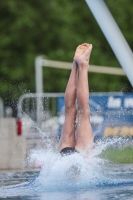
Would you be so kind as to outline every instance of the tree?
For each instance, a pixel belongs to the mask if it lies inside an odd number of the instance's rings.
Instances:
[[[36,56],[45,54],[48,59],[67,61],[72,62],[75,49],[78,44],[85,42],[91,42],[93,45],[93,52],[91,58],[91,64],[119,67],[120,66],[106,40],[96,22],[91,12],[87,6],[84,0],[77,1],[77,0],[70,1],[54,0],[49,1],[45,0],[25,0],[21,1],[15,0],[0,1],[0,50],[1,48],[0,57],[0,96],[4,99],[5,105],[11,105],[15,108],[18,99],[23,93],[30,92],[35,92],[35,80],[34,61]],[[122,2],[119,0],[115,1],[107,0],[106,1],[117,22],[131,47],[133,47],[133,37],[131,33],[133,28],[132,23],[132,11],[131,0],[127,0]],[[91,73],[89,75],[90,91],[132,91],[131,86],[126,77],[113,76]],[[66,70],[52,69],[46,68],[44,69],[45,89],[46,92],[63,92],[65,88],[70,72]]]

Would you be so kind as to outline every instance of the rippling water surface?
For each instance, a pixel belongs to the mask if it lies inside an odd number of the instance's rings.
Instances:
[[[98,142],[93,150],[90,155],[86,157],[84,154],[78,154],[78,153],[65,157],[61,157],[60,154],[54,152],[49,148],[46,150],[35,150],[31,152],[30,158],[30,162],[37,160],[42,163],[42,167],[40,172],[5,172],[0,174],[0,199],[18,199],[29,200],[34,199],[38,200],[49,199],[58,199],[69,200],[73,199],[82,200],[94,200],[115,199],[119,199],[124,200],[133,199],[133,165],[117,165],[104,160],[98,157],[101,151],[112,145],[121,145],[122,141],[123,140],[117,139],[113,140],[109,140],[105,142]]]

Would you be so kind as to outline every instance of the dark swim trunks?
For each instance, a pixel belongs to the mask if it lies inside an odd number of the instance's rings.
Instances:
[[[79,151],[74,148],[66,147],[67,148],[63,148],[60,152],[61,155],[64,156],[70,155],[75,153],[79,153]]]

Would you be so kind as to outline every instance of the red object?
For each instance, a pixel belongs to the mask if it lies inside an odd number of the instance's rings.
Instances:
[[[18,119],[17,122],[17,135],[22,135],[22,123],[21,119]]]

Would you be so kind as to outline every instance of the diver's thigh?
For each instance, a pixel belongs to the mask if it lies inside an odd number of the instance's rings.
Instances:
[[[75,148],[79,151],[85,150],[87,149],[91,150],[93,145],[93,137],[92,128],[88,117],[84,116],[86,117],[82,116],[79,121],[78,124],[78,126],[76,132],[76,143]]]
[[[73,111],[72,109],[71,111],[66,113],[65,116],[65,120],[61,136],[59,144],[59,151],[60,151],[64,148],[69,147],[74,148],[75,146],[75,122],[76,114],[76,110]]]

